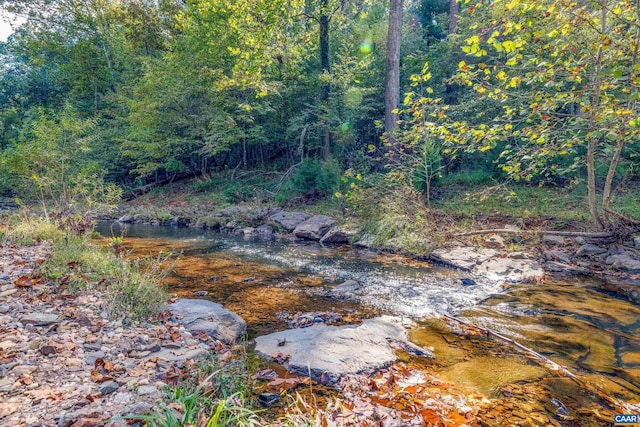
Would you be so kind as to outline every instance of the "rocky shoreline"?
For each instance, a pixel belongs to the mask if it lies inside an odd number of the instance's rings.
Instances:
[[[144,415],[161,403],[166,395],[165,386],[176,382],[180,376],[200,359],[212,353],[225,354],[244,331],[245,323],[236,319],[219,306],[206,315],[216,321],[218,313],[227,322],[217,321],[215,331],[201,324],[195,325],[184,322],[180,307],[161,313],[153,322],[126,326],[121,320],[109,320],[102,311],[102,296],[98,293],[73,294],[41,278],[36,268],[48,257],[49,246],[45,242],[32,246],[20,246],[8,244],[0,248],[0,367],[0,427],[35,426],[86,427],[98,425],[113,427],[130,425],[133,421],[120,418],[127,416]],[[238,322],[231,325],[229,316]]]
[[[559,279],[588,276],[596,279],[596,287],[614,293],[635,303],[640,303],[640,236],[633,237],[622,244],[611,239],[601,239],[577,236],[573,237],[540,234],[539,241],[533,243],[529,249],[509,250],[511,243],[523,241],[519,236],[513,242],[497,233],[478,238],[470,245],[457,240],[448,242],[430,253],[428,260],[468,272],[474,275],[508,283],[535,283],[547,277]],[[338,225],[336,220],[325,215],[311,215],[305,212],[291,212],[269,207],[252,207],[233,205],[216,212],[212,212],[200,217],[176,216],[162,219],[136,214],[126,214],[114,219],[123,223],[146,223],[154,225],[184,226],[233,233],[267,240],[281,238],[294,238],[317,241],[322,245],[341,245],[348,244],[358,247],[391,252],[403,252],[403,248],[387,248],[376,245],[376,236],[368,234],[359,234],[355,228],[348,225]],[[511,237],[518,235],[509,233]]]

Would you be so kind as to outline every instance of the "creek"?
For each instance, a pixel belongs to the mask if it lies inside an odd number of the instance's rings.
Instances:
[[[472,339],[456,333],[436,315],[447,313],[498,332],[531,348],[578,374],[581,380],[606,395],[638,405],[640,393],[640,307],[595,289],[595,279],[578,279],[509,286],[426,262],[399,256],[348,247],[324,248],[317,243],[294,240],[263,241],[242,236],[184,228],[99,223],[97,231],[105,237],[125,235],[124,245],[135,257],[156,256],[161,252],[181,253],[167,282],[170,292],[191,299],[196,291],[207,291],[207,297],[237,313],[247,321],[249,338],[285,329],[288,325],[277,317],[279,313],[330,311],[340,314],[347,322],[382,314],[406,315],[419,322],[409,335],[419,345],[433,347],[436,358],[428,362],[406,357],[407,364],[424,367],[467,393],[478,393],[499,402],[483,412],[489,425],[497,425],[509,420],[529,420],[538,413],[543,421],[526,425],[557,425],[610,425],[614,409],[592,393],[585,393],[575,382],[535,365],[513,349],[482,338]],[[342,295],[332,293],[332,288],[347,280],[355,280],[361,287],[356,294]],[[557,402],[562,402],[572,416],[561,416]],[[464,287],[460,279],[470,276],[477,285]]]

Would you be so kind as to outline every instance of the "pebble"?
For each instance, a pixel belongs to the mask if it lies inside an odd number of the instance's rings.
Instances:
[[[155,386],[145,385],[146,386],[142,386],[138,387],[137,392],[138,395],[145,395],[154,394],[158,392],[158,390]]]
[[[39,313],[31,313],[24,316],[20,319],[22,323],[27,324],[32,324],[35,326],[46,326],[58,322],[59,320],[58,316],[54,314],[44,313]]]
[[[118,383],[114,381],[106,381],[99,389],[100,393],[104,395],[110,394],[114,392],[120,388],[118,387],[120,387]]]

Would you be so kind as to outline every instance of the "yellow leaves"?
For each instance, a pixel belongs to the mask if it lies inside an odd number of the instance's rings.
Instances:
[[[480,43],[480,39],[478,35],[474,35],[466,40],[466,43],[469,45],[478,44]]]
[[[502,42],[502,46],[504,49],[506,53],[510,53],[514,51],[516,49],[516,45],[514,41],[510,40],[504,40],[506,41]]]
[[[481,152],[485,152],[491,149],[492,148],[491,145],[485,145],[477,149]]]
[[[463,71],[467,71],[470,69],[467,66],[465,61],[460,61],[458,65],[458,68]]]
[[[497,73],[496,77],[498,80],[505,81],[507,77],[505,72],[501,70],[501,71]]]
[[[231,46],[228,46],[227,49],[232,55],[236,56],[240,55],[241,51],[239,48],[235,48]]]
[[[520,77],[513,77],[510,81],[506,86],[508,88],[515,88],[522,82],[522,78]]]
[[[504,129],[507,131],[511,130],[512,128],[513,130],[513,125],[509,123],[508,123],[504,125]]]

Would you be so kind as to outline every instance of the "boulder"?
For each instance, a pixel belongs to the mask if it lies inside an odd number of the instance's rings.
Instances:
[[[345,244],[349,243],[349,239],[345,231],[335,228],[333,228],[326,233],[320,240],[320,244]]]
[[[416,346],[408,342],[407,333],[401,318],[387,316],[382,316],[377,318],[364,320],[361,325],[330,326],[322,324],[300,329],[291,329],[256,338],[256,352],[264,357],[280,360],[286,359],[285,368],[299,375],[309,375],[318,382],[323,378],[334,385],[341,376],[359,373],[372,373],[393,363],[397,358],[395,347],[412,348]],[[434,357],[430,350],[420,348],[420,352],[429,357]]]
[[[606,260],[606,264],[611,265],[611,268],[618,270],[622,270],[634,274],[640,273],[640,261],[634,258],[631,254],[627,253],[621,254],[608,256]]]
[[[634,245],[636,248],[640,248],[640,237],[634,237],[633,240]]]
[[[325,215],[316,215],[297,225],[293,232],[296,237],[314,240],[319,240],[335,225],[335,221],[331,218]]]
[[[259,238],[264,239],[270,239],[274,237],[274,232],[272,227],[266,224],[263,224],[255,229],[255,231]]]
[[[291,212],[281,211],[269,216],[268,220],[281,226],[288,231],[292,231],[301,223],[308,219],[310,216],[309,214],[302,212]]]
[[[440,248],[435,250],[431,253],[431,257],[435,260],[454,267],[466,270],[471,270],[476,266],[498,255],[498,252],[492,249],[487,249],[472,247],[457,247],[455,248]]]
[[[583,244],[578,250],[576,254],[576,255],[581,256],[585,256],[598,255],[603,254],[607,252],[607,249],[593,244]]]
[[[192,333],[202,331],[213,338],[228,344],[233,344],[245,333],[246,327],[246,322],[237,314],[225,308],[221,305],[207,300],[199,299],[181,299],[176,302],[168,306],[169,311],[175,315],[181,315],[185,328]]]

